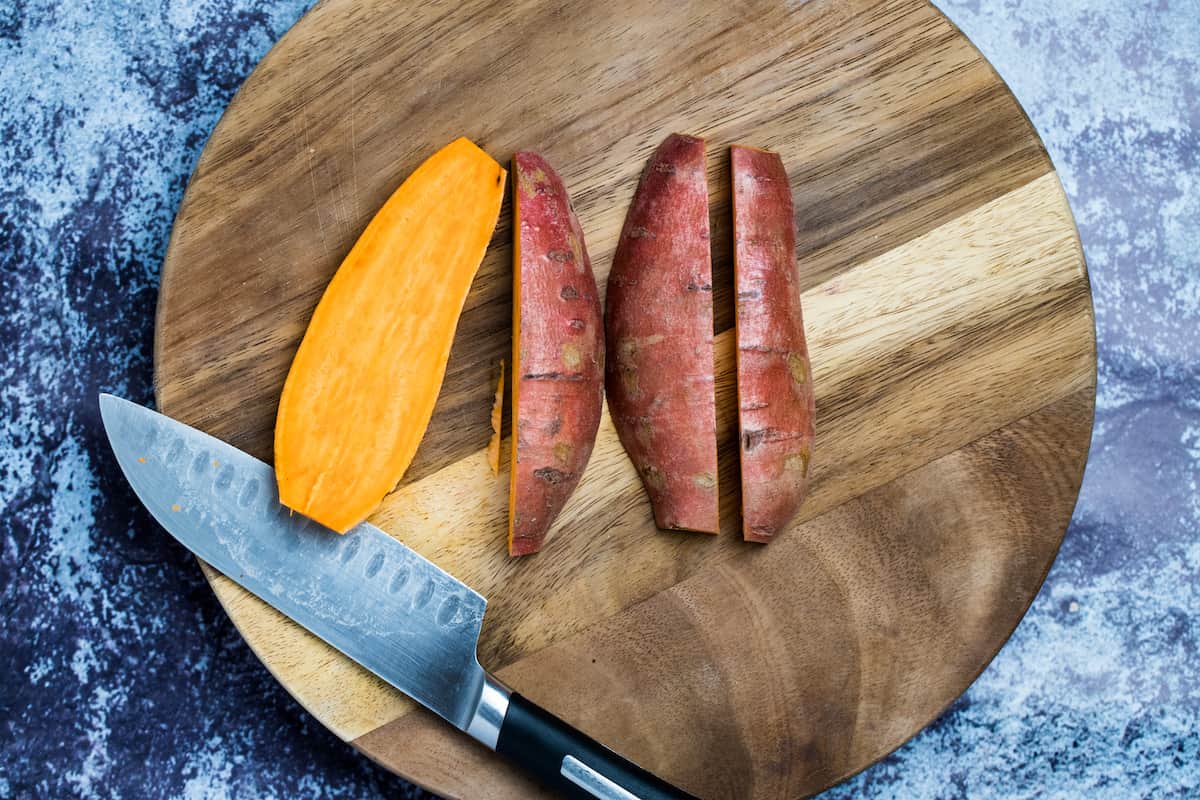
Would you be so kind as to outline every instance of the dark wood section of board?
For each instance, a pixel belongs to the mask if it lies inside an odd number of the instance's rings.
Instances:
[[[562,644],[550,647],[499,672],[502,680],[603,741],[619,743],[622,753],[703,798],[801,797],[818,791],[863,767],[883,747],[894,749],[928,722],[926,696],[935,692],[950,700],[993,654],[985,636],[1000,627],[1006,636],[1031,601],[1062,538],[1082,477],[1082,463],[1059,445],[1088,440],[1094,398],[1090,390],[1076,393],[804,524],[776,543],[785,553],[751,548],[719,569],[707,570]],[[446,753],[440,720],[421,710],[367,734],[356,744],[387,763],[460,762],[471,766],[438,788],[450,796],[502,799],[541,796],[525,777],[468,740],[452,741]],[[996,519],[1005,520],[1006,538],[995,537]],[[1021,513],[1014,519],[1012,497],[1022,497]],[[802,561],[808,566],[799,580],[792,565]]]
[[[511,212],[507,202],[462,314],[437,408],[412,468],[371,520],[489,597],[479,658],[517,689],[624,753],[704,797],[779,798],[812,793],[882,757],[934,718],[965,689],[1004,642],[1041,585],[1073,508],[1088,446],[1095,375],[1090,289],[1070,212],[1044,149],[1012,94],[967,39],[924,0],[780,2],[729,0],[682,4],[661,0],[408,4],[384,0],[323,0],[290,31],[255,70],[218,124],[187,189],[163,268],[155,351],[158,408],[269,460],[277,399],[296,348],[326,284],[374,212],[417,165],[446,142],[466,135],[503,163],[518,149],[538,150],[557,168],[572,196],[602,292],[625,213],[648,155],[672,131],[701,135],[708,141],[722,533],[716,537],[657,532],[637,477],[605,415],[590,465],[541,554],[521,560],[504,555],[507,474],[492,476],[484,458],[497,362],[511,350]],[[728,146],[735,142],[779,151],[791,178],[817,413],[811,494],[795,525],[765,547],[744,544],[739,533]],[[449,797],[518,798],[537,791],[500,761],[211,570],[212,587],[252,648],[314,716],[379,762]]]

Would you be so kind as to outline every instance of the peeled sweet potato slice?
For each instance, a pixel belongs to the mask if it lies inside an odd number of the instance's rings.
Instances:
[[[603,397],[603,331],[599,296],[580,225],[572,209],[561,178],[541,156],[532,152],[518,152],[513,156],[514,262],[512,385],[513,438],[510,485],[509,554],[516,556],[538,552],[554,521],[579,482],[592,452],[600,419]]]
[[[364,519],[405,474],[427,427],[441,386],[461,310],[496,223],[503,197],[506,170],[466,138],[450,143],[419,166],[372,219],[331,280],[312,317],[288,375],[280,401],[275,432],[275,464],[281,503],[341,533]]]
[[[814,434],[815,398],[804,330],[796,260],[793,205],[787,174],[778,154],[743,146],[731,148],[734,230],[737,368],[743,520],[743,536],[747,541],[768,542],[792,520],[806,495]]]
[[[659,146],[644,170],[623,227],[608,281],[606,323],[607,358],[606,381],[610,412],[621,441],[642,478],[658,527],[716,533],[719,527],[715,420],[712,290],[707,183],[703,140],[674,133]]]

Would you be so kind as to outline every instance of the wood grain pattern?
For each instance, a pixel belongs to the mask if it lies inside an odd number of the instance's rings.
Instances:
[[[1077,455],[1059,448],[1063,438],[1089,436],[1094,392],[1089,386],[800,525],[766,548],[746,547],[718,568],[708,569],[554,646],[500,669],[500,678],[602,739],[619,743],[623,752],[702,797],[795,797],[815,792],[853,773],[917,732],[979,672],[993,654],[992,638],[998,631],[1007,636],[1036,592],[1068,522],[1083,470]],[[428,775],[442,762],[468,765],[436,786],[452,797],[520,798],[538,796],[523,776],[468,740],[445,737],[444,725],[423,711],[402,717],[355,742],[383,762]],[[997,536],[997,520],[1004,520],[1005,536]],[[929,708],[933,696],[941,697],[942,707]]]
[[[372,520],[489,596],[480,659],[521,691],[703,797],[775,797],[811,793],[883,756],[933,717],[966,687],[1008,636],[1040,585],[1069,518],[1087,452],[1095,374],[1090,293],[1074,226],[1049,160],[1012,96],[970,44],[924,2],[710,3],[680,9],[663,1],[398,7],[383,0],[325,0],[284,37],[242,88],[207,145],[181,208],[164,267],[156,341],[156,386],[161,410],[267,458],[280,386],[307,320],[332,272],[378,205],[425,155],[458,135],[468,135],[501,161],[518,148],[540,149],[560,171],[571,194],[602,287],[626,208],[647,155],[668,132],[682,130],[708,139],[722,499],[722,536],[704,537],[656,532],[639,482],[605,412],[590,465],[542,554],[518,561],[505,557],[506,473],[493,477],[485,457],[495,365],[509,347],[511,220],[507,207],[467,302],[434,418],[411,471]],[[779,150],[793,183],[818,421],[811,494],[796,525],[765,549],[739,541],[727,144],[737,141]],[[254,651],[308,710],[374,759],[437,791],[458,797],[526,797],[535,791],[507,767],[211,570],[213,587]]]

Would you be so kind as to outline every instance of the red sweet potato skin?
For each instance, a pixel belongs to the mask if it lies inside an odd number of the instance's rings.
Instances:
[[[734,226],[737,369],[743,521],[743,535],[747,541],[768,542],[788,525],[806,496],[814,432],[815,397],[804,329],[795,251],[795,228],[791,191],[782,161],[776,153],[735,145],[731,150]]]
[[[600,301],[583,234],[562,181],[553,168],[539,154],[525,151],[513,155],[514,216],[514,298],[513,409],[514,429],[510,491],[509,553],[515,556],[539,551],[553,522],[579,482],[593,449],[602,409],[604,348]]]
[[[606,384],[610,412],[620,439],[638,471],[651,502],[657,527],[716,533],[719,529],[714,384],[712,286],[704,141],[674,133],[659,146],[643,172],[617,246],[607,288],[606,337],[608,350]]]

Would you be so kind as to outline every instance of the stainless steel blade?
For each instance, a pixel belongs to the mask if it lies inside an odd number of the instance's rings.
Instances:
[[[148,409],[110,395],[100,395],[103,422],[120,466],[140,499],[167,531],[209,564],[375,674],[462,729],[487,742],[500,722],[481,720],[481,696],[495,693],[477,659],[476,646],[487,601],[479,594],[376,527],[365,523],[341,536],[280,505],[272,467],[219,440]]]

